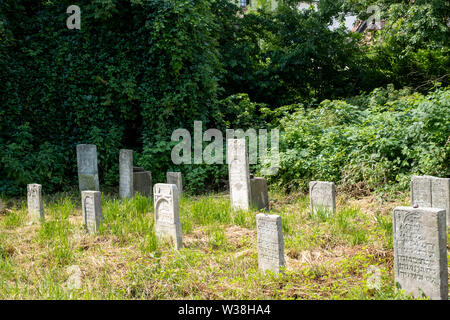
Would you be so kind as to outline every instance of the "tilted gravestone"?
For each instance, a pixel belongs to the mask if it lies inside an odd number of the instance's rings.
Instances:
[[[98,174],[97,153],[97,147],[94,145],[81,144],[77,146],[77,161],[78,171],[79,187],[80,191],[91,190],[99,191],[99,178]]]
[[[134,196],[133,185],[133,150],[129,150],[121,149],[119,155],[119,173],[120,171],[119,192],[120,198],[124,199],[125,198],[131,198]]]
[[[336,203],[335,186],[333,182],[311,181],[309,184],[310,203],[310,207],[313,212],[320,210],[325,210],[334,213],[336,209]]]
[[[394,267],[395,281],[400,285],[401,289],[418,297],[424,294],[432,299],[448,300],[448,273],[446,245],[447,240],[445,214],[445,210],[436,208],[425,207],[421,208],[405,207],[396,207],[393,212],[394,244]]]
[[[182,180],[182,176],[181,172],[167,172],[166,174],[167,180],[167,184],[174,184],[177,186],[179,195],[181,196],[183,189]]]
[[[153,193],[154,195],[155,219],[155,229],[156,235],[159,240],[165,241],[167,240],[171,242],[178,251],[182,246],[182,233],[179,212],[179,196],[177,186],[173,184],[155,184]]]
[[[267,182],[265,178],[257,177],[250,179],[251,191],[251,201],[252,205],[256,207],[258,210],[267,209],[269,208],[268,191]]]
[[[227,139],[227,156],[229,176],[229,181],[231,205],[232,209],[238,209],[249,210],[251,199],[251,189],[250,180],[249,165],[245,139]]]
[[[450,226],[450,178],[441,178],[427,175],[425,176],[411,176],[411,206],[428,207],[446,209],[446,216],[447,226]]]
[[[32,222],[36,223],[44,221],[44,212],[42,196],[42,186],[39,184],[28,184],[27,189],[27,197],[28,213],[30,217]]]
[[[284,243],[282,229],[281,217],[278,215],[274,215],[256,214],[257,232],[258,254],[258,268],[263,271],[270,270],[276,273],[280,273],[281,268],[285,266],[284,253]]]
[[[134,171],[133,174],[133,185],[134,193],[138,193],[146,197],[151,197],[152,195],[152,179],[151,172],[143,170],[141,171]]]
[[[83,222],[85,226],[86,231],[91,234],[97,233],[101,224],[103,219],[102,214],[101,192],[97,191],[82,191],[82,204]]]

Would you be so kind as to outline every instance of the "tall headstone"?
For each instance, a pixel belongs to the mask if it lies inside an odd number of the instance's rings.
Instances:
[[[432,197],[432,207],[435,208],[446,209],[446,222],[448,227],[450,227],[450,178],[446,178],[432,177],[432,191],[431,189]]]
[[[336,205],[335,184],[332,182],[312,181],[309,183],[310,205],[311,209],[313,212],[317,210],[326,210],[334,213],[336,209]]]
[[[133,150],[129,150],[121,149],[119,155],[119,169],[120,175],[119,192],[120,198],[131,198],[134,196],[133,185]]]
[[[152,195],[152,179],[151,172],[147,171],[139,171],[137,172],[133,172],[133,188],[135,193],[138,193],[137,192],[143,196],[147,197],[151,197]]]
[[[402,207],[396,207],[393,213],[394,243],[394,265],[395,281],[400,285],[401,289],[418,297],[422,295],[422,293],[432,299],[448,300],[448,272],[446,244],[447,240],[445,214],[445,210],[436,208],[422,207],[424,208]]]
[[[30,217],[32,222],[38,223],[44,221],[44,212],[42,196],[42,186],[39,184],[28,184],[27,189],[27,195],[28,213]]]
[[[432,193],[431,180],[432,180],[430,176],[411,176],[411,202],[412,206],[425,207],[432,207]]]
[[[82,191],[82,204],[83,222],[85,226],[86,231],[91,234],[94,234],[98,232],[101,223],[103,218],[102,213],[101,192],[97,191]]]
[[[178,250],[182,247],[182,233],[179,215],[179,196],[177,186],[173,184],[155,184],[153,193],[154,195],[155,219],[155,229],[157,238],[164,241],[168,240],[173,243],[174,247]]]
[[[77,145],[77,161],[78,171],[79,187],[80,191],[91,190],[99,191],[99,178],[98,174],[97,153],[97,149],[96,145],[79,144],[81,145]]]
[[[269,208],[268,191],[267,182],[265,178],[257,177],[250,179],[251,188],[251,202],[253,206],[257,207],[258,210],[267,209]]]
[[[0,199],[0,211],[4,209],[1,198]]]
[[[278,215],[274,215],[256,214],[257,231],[258,253],[258,268],[263,271],[270,270],[276,273],[280,272],[281,267],[285,266],[284,253],[284,243],[282,229],[281,217]]]
[[[174,184],[177,186],[179,195],[181,196],[183,189],[182,180],[182,176],[181,172],[167,172],[166,177],[167,175],[167,184]]]
[[[425,175],[427,176],[412,176],[411,181],[411,205],[419,207],[428,207],[446,209],[446,216],[447,226],[450,226],[450,178],[443,178]]]
[[[251,189],[250,180],[249,165],[245,139],[227,139],[227,155],[229,178],[231,205],[233,209],[239,209],[248,210],[250,206],[251,196]]]

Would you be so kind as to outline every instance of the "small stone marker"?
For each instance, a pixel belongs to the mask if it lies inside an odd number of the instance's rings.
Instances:
[[[432,299],[448,300],[448,271],[446,245],[447,240],[445,214],[445,210],[436,208],[429,208],[397,207],[393,213],[394,243],[394,260],[395,280],[403,290],[412,294],[417,297],[421,296],[421,292]]]
[[[278,215],[274,215],[256,214],[257,231],[258,253],[258,268],[263,271],[270,270],[276,273],[279,273],[281,267],[285,266],[284,253],[284,243],[282,229],[281,217]]]
[[[166,177],[167,175],[167,184],[174,184],[177,186],[179,195],[181,196],[183,188],[182,181],[182,176],[181,172],[167,172]]]
[[[98,232],[100,225],[102,221],[102,209],[101,196],[101,192],[97,191],[82,191],[82,201],[83,223],[84,221],[86,231],[91,234],[94,234]]]
[[[411,206],[418,205],[418,207],[432,207],[431,176],[411,176]]]
[[[251,196],[251,189],[250,180],[249,165],[245,139],[227,139],[227,156],[229,176],[230,196],[232,209],[239,209],[248,210],[250,206]]]
[[[320,209],[325,210],[331,211],[331,213],[334,213],[336,209],[335,190],[335,184],[332,182],[312,181],[309,183],[310,203],[310,207],[313,212]]]
[[[446,216],[447,226],[450,226],[450,178],[443,178],[431,176],[412,176],[411,181],[411,202],[412,206],[423,207],[441,208],[446,210]]]
[[[148,171],[139,171],[137,172],[133,172],[133,188],[135,193],[138,193],[137,192],[143,196],[147,197],[151,197],[152,195],[152,177],[150,172]]]
[[[96,145],[79,144],[81,145],[77,145],[77,163],[78,169],[79,187],[80,191],[91,190],[99,191],[99,179],[98,174],[97,153],[97,149]]]
[[[27,196],[28,212],[32,222],[35,223],[44,222],[44,213],[42,195],[42,185],[38,184],[28,184],[27,189]]]
[[[250,179],[251,189],[251,197],[252,205],[256,207],[257,207],[258,210],[267,209],[269,208],[268,191],[267,182],[265,178],[257,177]]]
[[[155,184],[154,189],[155,223],[156,237],[161,240],[168,240],[172,242],[177,250],[182,247],[182,233],[179,215],[179,196],[177,186],[173,184]]]
[[[119,155],[119,170],[120,174],[119,193],[121,199],[127,198],[131,198],[134,196],[133,187],[133,150],[121,149]]]

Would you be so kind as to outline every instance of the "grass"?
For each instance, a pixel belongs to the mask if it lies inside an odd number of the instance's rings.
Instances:
[[[228,195],[214,194],[198,197],[183,196],[180,202],[180,217],[182,226],[184,248],[176,252],[167,244],[158,242],[155,235],[152,200],[138,195],[134,199],[120,200],[111,195],[102,195],[103,222],[98,235],[87,235],[82,224],[80,199],[76,193],[66,193],[44,198],[45,222],[41,225],[29,225],[24,199],[3,201],[7,208],[0,215],[0,299],[407,299],[412,298],[395,289],[393,279],[392,210],[395,206],[407,203],[407,196],[401,194],[394,199],[383,199],[374,195],[355,200],[344,194],[338,198],[337,212],[333,215],[320,211],[313,214],[309,211],[309,197],[299,194],[271,193],[271,208],[267,213],[281,215],[285,245],[286,270],[283,274],[260,273],[257,266],[255,209],[248,212],[231,210]]]

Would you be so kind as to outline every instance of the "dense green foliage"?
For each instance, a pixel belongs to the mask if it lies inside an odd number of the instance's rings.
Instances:
[[[390,183],[399,183],[399,187],[408,188],[411,174],[430,174],[443,177],[450,175],[450,89],[437,89],[426,96],[406,90],[397,91],[388,86],[388,89],[376,89],[371,94],[347,100],[324,100],[316,110],[306,110],[301,106],[283,107],[295,111],[279,119],[280,127],[284,132],[281,144],[281,168],[278,175],[272,179],[281,186],[289,188],[301,187],[305,190],[309,181],[315,179],[338,182],[342,185],[363,193],[372,190],[387,189]]]
[[[284,131],[282,170],[273,182],[294,187],[303,186],[307,178],[323,178],[357,183],[369,176],[377,181],[368,183],[370,188],[378,186],[381,180],[371,171],[382,170],[386,181],[398,181],[399,175],[417,172],[447,175],[448,152],[435,156],[438,150],[444,150],[449,133],[448,118],[444,117],[448,102],[446,90],[437,91],[428,96],[390,97],[388,103],[397,106],[391,110],[381,101],[374,110],[366,101],[386,91],[380,88],[370,95],[364,94],[391,83],[398,89],[407,86],[425,95],[438,81],[447,86],[449,65],[447,13],[440,1],[416,1],[413,5],[404,1],[321,0],[318,10],[299,11],[294,8],[298,1],[282,1],[276,11],[260,10],[244,14],[228,0],[81,0],[76,3],[81,9],[81,30],[68,30],[66,25],[68,1],[42,0],[0,0],[0,193],[11,195],[24,194],[26,183],[42,183],[46,193],[76,185],[76,144],[93,142],[98,148],[100,178],[102,186],[116,187],[118,183],[118,154],[121,147],[135,150],[135,164],[151,170],[155,181],[164,181],[165,170],[182,170],[188,190],[223,189],[227,172],[225,165],[174,165],[171,161],[171,133],[178,128],[187,128],[192,134],[194,121],[203,121],[203,128],[272,128],[278,126]],[[348,11],[367,19],[366,7],[378,4],[387,27],[367,41],[366,36],[345,31],[344,26],[333,31],[328,28],[333,19]],[[399,131],[394,148],[365,145],[378,124],[391,129],[386,134]],[[422,118],[423,114],[434,115],[441,127],[425,126],[415,136],[409,133],[414,127],[411,121]],[[328,125],[318,113],[333,118],[335,113],[349,112],[348,119]],[[424,111],[414,118],[396,104]],[[338,139],[336,146],[319,151],[327,139]],[[304,158],[319,154],[323,156],[306,164]],[[302,140],[317,141],[305,149]],[[301,114],[295,104],[302,104],[306,110]],[[348,103],[327,101],[348,99]],[[338,137],[328,133],[332,127]],[[297,142],[299,130],[305,130]]]

